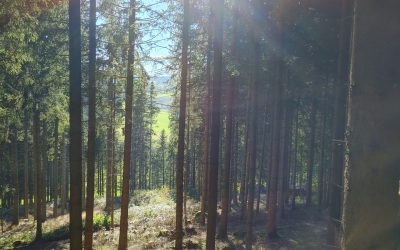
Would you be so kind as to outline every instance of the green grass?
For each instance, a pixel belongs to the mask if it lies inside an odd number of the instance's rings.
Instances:
[[[165,129],[165,130],[167,137],[170,133],[169,124],[169,112],[165,111],[160,111],[155,119],[157,124],[153,125],[153,129],[155,134],[153,136],[153,140],[158,140],[160,136],[162,130]]]

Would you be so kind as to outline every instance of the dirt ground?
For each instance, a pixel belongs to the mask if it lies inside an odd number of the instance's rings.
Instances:
[[[298,205],[295,210],[291,211],[288,206],[285,212],[285,217],[277,221],[277,229],[281,239],[270,241],[266,236],[267,214],[265,210],[265,203],[262,202],[259,214],[254,214],[253,229],[253,249],[268,250],[289,250],[293,249],[297,250],[307,250],[328,249],[325,244],[326,230],[326,211],[318,213],[315,205],[307,207],[303,204]],[[239,215],[240,205],[232,205],[232,211],[229,216],[228,227],[228,240],[216,240],[217,249],[222,249],[227,250],[232,249],[236,249],[240,250],[245,248],[246,222],[240,222]],[[187,249],[205,249],[206,228],[194,223],[193,225],[187,225],[190,229],[191,233],[186,234],[184,241],[187,245]],[[18,246],[14,249],[38,250],[63,249],[69,249],[69,239],[58,239],[55,241],[47,241],[35,242],[25,246]],[[172,243],[160,249],[171,249]],[[261,200],[265,201],[265,197],[261,197]]]

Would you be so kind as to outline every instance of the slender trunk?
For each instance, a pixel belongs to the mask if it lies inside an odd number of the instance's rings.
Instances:
[[[11,129],[12,131],[12,161],[13,165],[12,169],[13,197],[13,208],[12,225],[19,225],[19,194],[18,173],[18,166],[17,145],[17,129],[14,124]]]
[[[239,203],[238,202],[237,197],[238,199],[237,187],[238,183],[237,182],[238,161],[238,146],[239,136],[238,123],[236,120],[235,125],[236,123],[235,127],[234,140],[235,140],[234,145],[234,162],[233,167],[234,165],[233,174],[233,191],[232,198],[233,196],[232,202],[235,204]],[[235,113],[236,115],[236,112]]]
[[[112,213],[111,212],[112,180],[112,149],[113,145],[112,136],[112,111],[113,95],[114,97],[113,90],[113,77],[110,77],[108,85],[108,93],[107,100],[110,110],[108,114],[107,134],[106,151],[106,160],[107,164],[106,179],[106,204],[105,209],[108,214]],[[109,67],[112,68],[113,66],[114,48],[112,44],[109,44],[108,48],[109,58]]]
[[[209,140],[210,106],[211,84],[211,70],[212,48],[212,22],[213,18],[211,6],[210,7],[210,13],[208,22],[207,27],[207,47],[208,45],[207,54],[207,67],[206,71],[207,77],[207,91],[205,101],[205,111],[204,134],[204,140],[203,163],[203,176],[202,189],[201,206],[201,210],[200,225],[205,226],[205,221],[207,206],[208,181],[209,163]],[[211,5],[211,0],[209,4]]]
[[[55,121],[54,141],[54,147],[53,174],[54,174],[53,181],[53,189],[54,193],[53,196],[54,200],[53,209],[53,218],[55,218],[57,217],[58,205],[58,125],[59,121],[57,117]]]
[[[333,137],[334,141],[332,145],[332,157],[329,192],[329,201],[328,205],[329,211],[327,234],[327,245],[338,246],[339,224],[335,222],[340,220],[342,203],[342,195],[343,163],[343,143],[336,143],[335,141],[343,141],[344,137],[346,116],[346,95],[347,91],[346,87],[348,83],[349,75],[350,47],[350,43],[353,8],[353,0],[343,0],[340,38],[337,80],[335,88],[335,107],[333,123]]]
[[[224,173],[222,196],[222,208],[220,226],[218,236],[219,238],[223,239],[227,238],[228,215],[229,211],[230,195],[230,171],[232,148],[232,132],[233,106],[235,78],[233,72],[230,77],[228,86],[227,95],[227,103],[225,132],[224,163]],[[237,0],[235,0],[232,7],[232,28],[231,51],[231,57],[234,59],[236,56],[236,45],[237,25],[238,13],[237,4]]]
[[[221,110],[221,96],[222,74],[222,54],[223,32],[223,10],[224,4],[223,0],[215,0],[213,3],[215,17],[214,44],[214,71],[213,84],[212,107],[212,116],[211,120],[212,124],[211,129],[210,161],[209,189],[208,202],[208,221],[207,226],[206,249],[215,249],[215,237],[217,213],[217,192],[213,191],[218,189],[218,182],[219,150]]]
[[[70,170],[70,222],[69,228],[70,236],[70,249],[82,249],[82,180],[76,176],[82,176],[82,133],[81,122],[82,124],[81,111],[82,104],[81,95],[81,32],[80,1],[74,0],[69,0],[69,44],[70,82],[70,152],[69,156]]]
[[[312,101],[311,105],[310,124],[310,138],[309,151],[310,149],[309,155],[309,159],[307,171],[307,186],[306,191],[307,189],[306,196],[306,205],[311,205],[312,197],[312,184],[313,176],[314,156],[315,136],[316,118],[316,114],[317,110],[316,109],[317,104],[317,100],[315,97]]]
[[[41,168],[41,162],[40,149],[39,151],[40,145],[40,112],[38,109],[37,104],[35,104],[34,117],[33,121],[34,133],[34,138],[33,136],[35,152],[34,157],[34,158],[36,170],[35,175],[36,178],[35,182],[38,182],[37,187],[35,195],[35,201],[37,213],[37,217],[36,232],[35,241],[39,241],[42,240],[42,214],[41,210],[42,208],[41,203],[45,201],[42,201],[41,189],[42,185],[41,184],[40,186],[42,173]]]
[[[400,2],[395,0],[381,1],[364,0],[355,2],[352,35],[350,73],[348,96],[347,121],[344,144],[345,152],[345,164],[343,186],[344,194],[343,198],[341,248],[346,250],[363,249],[398,249],[400,241],[399,205],[399,197],[400,155],[398,151],[400,144],[399,116],[400,112],[400,95],[399,80],[400,56],[398,42],[400,38],[400,17],[398,13]]]
[[[271,167],[271,180],[269,192],[268,222],[267,227],[267,236],[271,239],[278,238],[276,223],[276,213],[277,191],[278,178],[279,160],[280,129],[281,121],[281,103],[283,75],[284,60],[283,56],[284,48],[284,25],[285,21],[284,10],[284,3],[281,3],[281,8],[278,13],[278,22],[277,47],[277,57],[278,63],[277,67],[275,97],[274,117],[273,130],[272,164]]]
[[[250,159],[249,166],[248,203],[247,211],[246,250],[252,250],[252,231],[253,219],[254,199],[255,177],[256,170],[257,150],[257,132],[258,128],[257,124],[258,100],[258,77],[260,65],[259,66],[260,54],[260,50],[259,35],[255,32],[257,32],[253,26],[252,34],[252,51],[253,67],[252,72],[253,76],[251,90],[251,118],[250,122],[251,126],[249,140],[250,143],[249,156]],[[258,3],[253,3],[255,10],[258,10]],[[257,20],[254,20],[253,25],[257,25]]]
[[[42,140],[43,144],[42,145],[42,162],[43,160],[42,169],[43,174],[42,177],[41,182],[39,182],[41,185],[42,204],[41,202],[42,207],[41,212],[42,212],[42,216],[41,218],[43,222],[45,222],[47,217],[46,212],[46,203],[47,197],[46,192],[47,172],[48,165],[47,144],[47,124],[46,120],[43,119],[43,123]]]
[[[284,211],[285,207],[284,205],[286,192],[285,185],[286,168],[286,164],[287,144],[286,146],[287,138],[287,106],[283,107],[281,134],[281,139],[280,160],[280,178],[279,197],[278,208],[279,214],[279,216],[282,220],[284,217]]]
[[[296,206],[295,205],[295,196],[296,182],[297,164],[297,157],[298,139],[298,131],[299,113],[299,107],[296,108],[295,132],[294,151],[294,164],[292,176],[292,195],[291,206],[291,210],[295,210]],[[297,98],[297,101],[299,101],[299,98]]]
[[[127,79],[126,91],[125,108],[125,138],[124,149],[123,172],[121,203],[120,232],[119,239],[119,243],[118,250],[124,250],[128,248],[128,240],[127,236],[128,226],[128,216],[129,194],[130,165],[131,159],[131,150],[132,128],[132,122],[133,116],[132,112],[133,96],[133,81],[134,53],[135,30],[136,12],[136,0],[130,0],[129,27],[129,43],[128,56]]]
[[[262,146],[261,153],[260,166],[258,184],[257,195],[256,214],[259,214],[260,202],[261,190],[262,184],[263,170],[265,157],[266,145],[266,141],[267,135],[266,137],[267,131],[268,111],[268,104],[266,104],[265,115],[263,127],[263,131]]]
[[[321,132],[321,145],[320,158],[320,162],[318,172],[318,212],[321,212],[322,208],[323,188],[324,182],[323,184],[324,167],[325,164],[324,161],[325,154],[324,156],[325,150],[325,139],[326,119],[326,110],[325,110],[323,111],[322,112],[322,118],[323,122]]]
[[[240,200],[241,204],[240,209],[240,221],[244,220],[245,211],[247,202],[246,192],[247,180],[246,176],[248,171],[247,169],[248,163],[247,165],[248,154],[248,150],[249,122],[249,109],[250,107],[249,102],[247,103],[246,122],[244,132],[244,151],[242,163],[241,183],[240,190]],[[249,98],[250,100],[250,95]]]
[[[191,99],[190,92],[190,84],[191,86],[190,79],[190,50],[188,53],[188,73],[187,78],[188,76],[187,85],[187,99],[186,108],[187,116],[186,114],[187,119],[186,140],[186,162],[184,172],[184,194],[183,205],[184,221],[186,225],[188,220],[187,217],[187,199],[189,183],[190,163],[190,138],[191,140],[190,131],[190,97]]]
[[[25,219],[28,219],[29,213],[29,165],[29,161],[28,156],[29,158],[28,149],[28,115],[27,110],[25,110],[24,117],[24,213]]]
[[[89,102],[88,140],[87,165],[87,188],[86,211],[85,239],[84,244],[84,249],[91,250],[93,247],[93,220],[94,198],[95,159],[95,151],[96,129],[96,80],[95,76],[96,50],[96,0],[90,0],[89,21]]]
[[[188,68],[188,53],[189,33],[190,23],[189,4],[189,0],[184,0],[184,17],[182,31],[182,49],[181,68],[182,66],[181,75],[181,87],[180,104],[179,117],[178,146],[178,150],[176,176],[176,220],[175,249],[180,250],[184,247],[182,245],[183,237],[183,226],[182,222],[183,212],[183,180],[184,158],[184,142],[186,110],[186,96]]]
[[[66,206],[66,191],[67,193],[66,186],[66,155],[65,138],[65,134],[63,131],[62,136],[62,165],[61,184],[61,215],[64,215]]]

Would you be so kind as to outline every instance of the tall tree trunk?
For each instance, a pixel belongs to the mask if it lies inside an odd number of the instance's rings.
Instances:
[[[187,78],[188,72],[188,54],[189,32],[190,25],[189,0],[184,0],[184,15],[182,31],[182,39],[181,78],[180,110],[179,111],[178,146],[176,176],[176,216],[175,249],[179,250],[183,249],[182,243],[183,239],[183,226],[182,222],[183,212],[183,179],[184,157],[184,139],[185,129],[186,107]]]
[[[279,158],[279,152],[280,136],[282,91],[283,74],[284,60],[283,56],[284,54],[284,25],[285,21],[284,10],[284,4],[283,1],[279,7],[283,7],[278,10],[278,16],[277,45],[277,57],[278,63],[277,67],[275,95],[274,119],[273,124],[273,133],[272,158],[271,173],[270,178],[271,180],[269,192],[268,220],[267,229],[267,235],[270,239],[279,238],[279,235],[277,234],[276,221],[276,213],[277,191],[278,178]]]
[[[316,114],[317,110],[316,109],[317,104],[317,100],[315,97],[312,101],[311,105],[310,124],[310,138],[309,151],[310,149],[309,155],[309,159],[307,171],[307,186],[306,191],[307,189],[306,196],[306,205],[311,205],[312,197],[312,184],[313,174],[314,156],[315,136],[316,118]]]
[[[42,169],[43,174],[42,177],[41,182],[38,182],[41,184],[42,206],[41,213],[42,211],[42,216],[41,218],[43,222],[45,222],[47,217],[46,212],[46,203],[47,197],[46,193],[47,173],[48,164],[47,145],[47,122],[44,118],[43,120],[43,124],[42,139],[43,144],[42,145],[42,162],[43,160]]]
[[[214,191],[218,189],[218,167],[220,130],[221,98],[222,72],[222,54],[223,32],[223,10],[224,0],[215,0],[213,3],[213,8],[215,20],[214,41],[213,43],[214,47],[214,66],[213,89],[212,101],[211,134],[210,157],[210,173],[209,177],[208,212],[206,246],[207,249],[215,249],[215,237],[217,213],[217,192]]]
[[[291,210],[295,210],[296,206],[295,205],[295,196],[296,182],[297,164],[297,157],[298,139],[298,131],[299,113],[299,107],[296,108],[295,128],[295,132],[294,151],[294,164],[292,176],[292,195],[291,206]],[[299,96],[297,99],[297,102],[299,102]]]
[[[17,145],[17,137],[18,139],[17,132],[18,134],[17,129],[14,124],[11,129],[12,131],[11,136],[12,134],[12,161],[13,165],[12,170],[12,180],[14,192],[13,193],[13,208],[12,225],[19,225],[19,193],[18,172],[18,166]]]
[[[252,18],[254,18],[253,23],[252,38],[252,57],[253,65],[252,70],[253,78],[252,76],[251,97],[251,117],[250,124],[251,124],[249,140],[249,156],[250,160],[248,170],[249,168],[248,201],[247,213],[246,248],[248,250],[252,250],[252,231],[253,221],[254,199],[255,177],[256,172],[257,150],[257,134],[258,126],[257,122],[258,108],[258,79],[260,64],[259,66],[260,54],[260,41],[258,32],[255,28],[258,24],[257,16]],[[254,12],[256,13],[260,9],[258,5],[258,0],[253,3]]]
[[[57,217],[58,207],[58,127],[59,121],[57,117],[55,121],[54,142],[54,147],[53,174],[54,174],[53,181],[53,189],[54,193],[53,196],[54,200],[53,207],[53,218],[55,218]]]
[[[337,143],[336,141],[343,141],[344,137],[346,116],[346,100],[347,86],[349,77],[350,43],[353,8],[353,0],[343,0],[342,7],[342,13],[340,37],[338,67],[337,79],[335,87],[335,107],[333,123],[333,137],[334,141],[332,145],[332,159],[329,192],[329,201],[328,205],[329,211],[327,234],[327,245],[335,246],[338,245],[339,225],[336,221],[340,221],[342,202],[342,194],[343,162],[343,143]]]
[[[40,150],[40,112],[38,109],[38,105],[36,102],[34,105],[34,113],[33,124],[34,132],[33,130],[34,136],[33,138],[34,142],[34,158],[36,171],[35,172],[35,182],[38,182],[35,195],[35,201],[37,213],[36,218],[37,222],[36,227],[36,232],[35,241],[39,241],[42,240],[42,211],[41,213],[42,208],[41,203],[46,201],[42,201],[42,194],[41,190],[42,185],[40,185],[41,181],[42,172]]]
[[[81,32],[80,1],[75,0],[69,0],[69,53],[70,73],[69,77],[70,83],[70,152],[69,156],[70,170],[70,224],[69,228],[70,236],[70,249],[82,249],[82,180],[76,176],[82,176],[82,134],[81,121],[82,123],[81,112],[82,103],[81,96]]]
[[[227,103],[225,132],[224,163],[224,168],[223,175],[224,173],[222,196],[222,208],[220,226],[218,236],[219,238],[223,239],[227,238],[228,215],[229,211],[230,195],[230,171],[232,148],[232,141],[233,111],[233,106],[235,78],[233,72],[230,77],[228,86],[227,95]],[[237,0],[235,0],[232,7],[232,27],[231,50],[231,58],[235,60],[236,54],[236,44],[238,11],[237,6]]]
[[[248,170],[247,168],[248,164],[247,160],[248,158],[248,150],[249,142],[248,144],[249,130],[249,113],[250,105],[248,100],[247,104],[246,120],[244,132],[244,152],[242,162],[241,182],[240,191],[240,203],[241,201],[240,210],[240,221],[243,221],[245,213],[247,201],[246,192],[247,181],[246,177]],[[250,96],[247,99],[250,100]]]
[[[326,109],[322,111],[322,119],[323,121],[321,131],[321,143],[320,158],[320,162],[318,172],[318,212],[321,212],[322,208],[323,188],[324,183],[323,182],[324,168],[325,164],[324,160],[325,154],[325,137],[326,119]]]
[[[127,230],[128,232],[128,216],[129,194],[130,165],[131,159],[132,122],[133,116],[132,112],[133,96],[133,77],[135,42],[135,32],[136,10],[136,0],[130,0],[129,27],[129,43],[128,56],[127,79],[126,93],[125,106],[125,137],[124,150],[123,173],[121,204],[120,231],[119,240],[119,244],[118,249],[123,250],[127,249],[128,245]]]
[[[28,219],[29,213],[29,163],[29,157],[28,146],[29,148],[28,141],[28,114],[27,110],[25,110],[24,115],[24,215],[25,219]]]
[[[95,167],[95,152],[96,130],[96,79],[95,75],[96,51],[96,0],[90,0],[89,21],[89,92],[89,97],[88,138],[87,167],[87,188],[86,211],[85,239],[84,244],[84,248],[90,250],[93,248],[93,220],[94,198],[94,189]]]
[[[284,207],[286,191],[285,184],[286,168],[287,146],[286,144],[287,140],[288,133],[287,128],[287,106],[283,107],[281,134],[281,139],[280,160],[280,177],[279,198],[278,207],[279,215],[279,216],[282,220],[284,217],[284,213],[285,205]]]
[[[344,194],[343,199],[341,248],[346,250],[361,249],[398,249],[400,241],[399,204],[399,197],[400,155],[397,151],[400,147],[400,132],[399,128],[400,118],[400,97],[399,79],[400,57],[399,43],[400,37],[400,17],[398,13],[400,6],[400,1],[395,0],[379,1],[366,0],[362,1],[355,2],[352,36],[350,75],[345,142]]]
[[[66,154],[65,137],[65,133],[63,130],[62,135],[62,146],[61,144],[62,150],[62,161],[61,186],[61,215],[64,215],[66,206],[66,192],[67,194],[66,185],[66,180],[67,176],[66,169]]]
[[[263,170],[265,157],[266,145],[267,131],[268,111],[268,104],[266,104],[264,121],[263,128],[262,148],[261,151],[261,157],[259,165],[260,165],[258,184],[257,195],[256,214],[259,214],[261,190],[262,184]]]
[[[233,178],[233,183],[232,202],[235,204],[239,203],[238,202],[237,197],[238,199],[237,187],[238,183],[237,182],[238,163],[238,150],[239,132],[239,128],[238,130],[239,125],[237,121],[235,123],[234,142],[234,147],[233,151],[234,157],[234,162],[233,166],[234,166],[232,178]],[[234,119],[235,121],[235,117],[234,115]],[[236,116],[236,111],[235,114]]]
[[[188,54],[188,69],[187,78],[188,76],[187,85],[187,99],[186,108],[187,116],[186,114],[187,119],[186,138],[186,162],[184,172],[184,194],[183,205],[184,221],[186,225],[188,220],[187,217],[187,199],[189,183],[190,163],[190,138],[191,140],[190,131],[190,100],[191,96],[190,95],[190,84],[191,86],[190,79],[190,60],[191,52],[189,49]]]
[[[110,77],[108,85],[108,92],[107,99],[110,110],[108,114],[107,136],[106,149],[106,160],[107,164],[106,179],[106,205],[105,209],[108,214],[112,213],[111,212],[111,206],[112,198],[111,200],[112,192],[112,149],[113,146],[112,133],[113,126],[112,121],[112,113],[113,95],[114,97],[113,90],[113,77]],[[108,48],[109,60],[108,65],[111,69],[113,67],[114,49],[113,44],[109,44]]]

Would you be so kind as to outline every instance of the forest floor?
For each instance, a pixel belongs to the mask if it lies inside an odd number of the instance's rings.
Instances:
[[[131,205],[129,209],[129,249],[173,249],[173,241],[175,213],[175,205],[167,189],[147,191],[139,191],[131,201]],[[260,213],[254,216],[253,231],[253,249],[277,249],[302,249],[306,250],[327,249],[324,244],[326,232],[326,216],[324,212],[318,213],[315,206],[305,207],[301,199],[296,198],[299,204],[295,211],[285,210],[285,219],[278,219],[278,234],[282,237],[278,240],[269,241],[266,236],[267,214],[265,210],[265,203],[261,201]],[[21,220],[20,226],[12,227],[9,223],[5,223],[5,232],[0,233],[0,249],[24,249],[28,250],[61,249],[69,249],[68,228],[69,215],[58,216],[55,220],[51,215],[52,208],[48,207],[48,219],[43,225],[43,241],[34,242],[36,228],[31,220]],[[104,199],[97,199],[96,204],[94,222],[95,231],[94,236],[94,249],[117,249],[119,233],[119,206],[115,209],[114,222],[115,228],[110,230],[110,217],[104,213]],[[240,222],[239,215],[240,205],[233,205],[228,224],[228,240],[216,240],[216,249],[245,249],[246,222]],[[199,226],[195,221],[196,214],[199,210],[200,204],[192,200],[188,200],[188,218],[194,224],[188,224],[185,230],[184,244],[186,249],[205,249],[206,227]],[[265,201],[265,194],[260,198]]]

